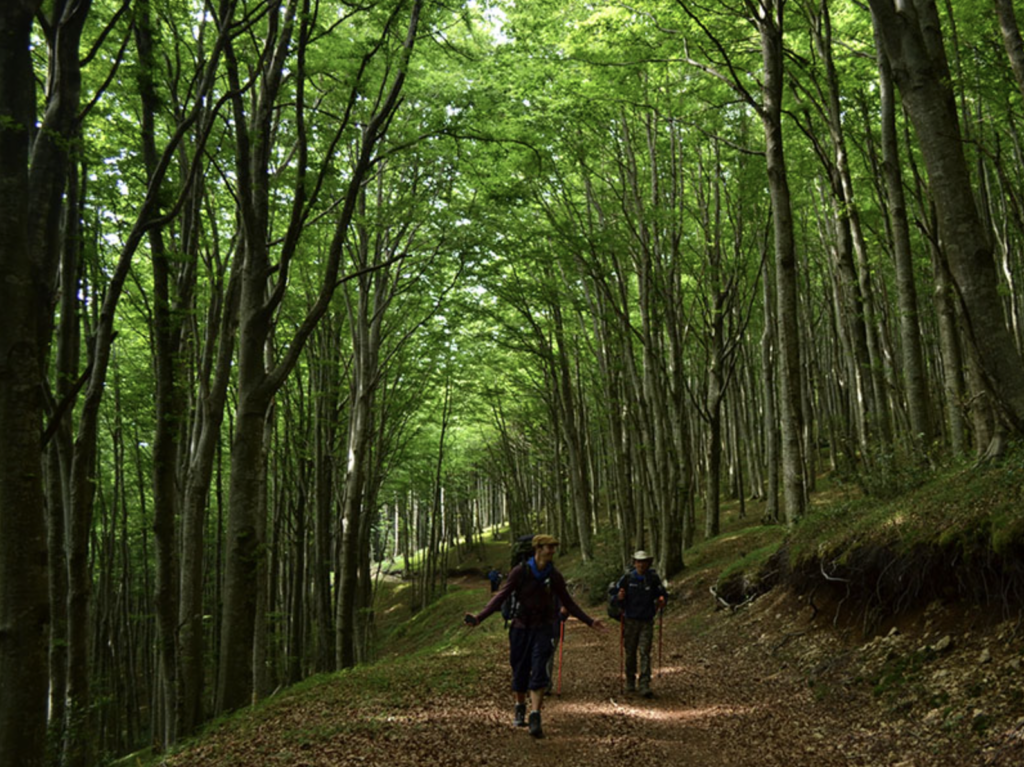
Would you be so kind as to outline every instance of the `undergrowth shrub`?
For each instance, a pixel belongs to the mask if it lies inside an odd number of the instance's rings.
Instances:
[[[575,580],[581,587],[580,601],[591,605],[595,605],[603,602],[607,595],[608,584],[622,576],[624,572],[618,559],[610,550],[605,550],[606,553],[600,553],[588,562],[580,564],[575,570]]]
[[[928,478],[928,473],[921,465],[918,459],[908,454],[889,450],[876,450],[857,477],[857,483],[865,496],[882,500],[893,499],[924,485]]]

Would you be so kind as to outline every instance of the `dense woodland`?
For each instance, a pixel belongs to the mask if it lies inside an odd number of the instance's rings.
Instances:
[[[1024,49],[1012,0],[529,0],[44,0],[5,0],[0,18],[0,764],[83,766],[151,744],[167,748],[208,720],[312,674],[350,666],[373,657],[373,586],[385,560],[413,581],[420,605],[443,591],[448,556],[491,526],[549,530],[590,558],[602,536],[623,556],[638,545],[656,551],[662,572],[679,572],[694,541],[718,534],[722,499],[778,525],[798,525],[821,473],[832,472],[871,493],[895,493],[945,462],[996,457],[1024,430],[1024,140]]]

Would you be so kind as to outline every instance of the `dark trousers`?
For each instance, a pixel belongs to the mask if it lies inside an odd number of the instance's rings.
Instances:
[[[510,630],[510,664],[512,668],[512,691],[517,692],[545,689],[549,683],[547,664],[553,650],[552,641],[552,632],[549,625],[538,628],[518,628],[513,626]]]

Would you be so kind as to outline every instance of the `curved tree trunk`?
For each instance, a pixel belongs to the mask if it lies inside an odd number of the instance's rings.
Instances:
[[[973,183],[964,154],[959,121],[944,48],[941,27],[934,0],[916,0],[898,5],[891,0],[870,1],[906,110],[914,126],[929,177],[931,192],[938,212],[940,232],[964,318],[971,353],[976,356],[987,386],[1016,434],[1024,434],[1024,365],[1002,315],[997,270],[988,234],[981,219],[973,192]]]

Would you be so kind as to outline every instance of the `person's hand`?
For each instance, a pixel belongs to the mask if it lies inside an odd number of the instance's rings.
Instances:
[[[664,596],[660,596],[657,601],[657,609],[659,610],[663,609],[666,603],[665,597]]]
[[[625,601],[626,597],[626,591],[624,588],[620,588],[618,592],[617,599],[620,601]]]
[[[601,631],[605,631],[607,628],[603,621],[599,619],[595,619],[591,625],[591,628]]]
[[[479,622],[475,616],[470,613],[466,613],[464,617],[464,623],[472,627],[478,626]]]

